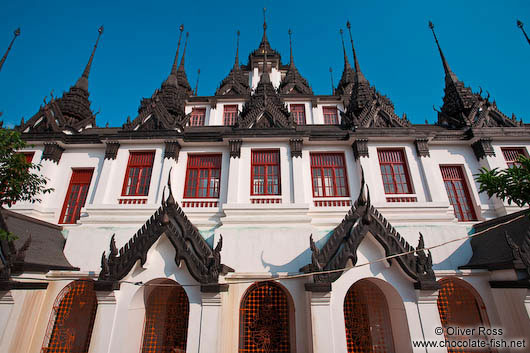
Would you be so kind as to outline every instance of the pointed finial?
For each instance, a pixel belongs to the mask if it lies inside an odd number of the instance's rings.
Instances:
[[[83,89],[88,92],[88,80],[92,63],[97,47],[99,41],[101,36],[103,33],[104,27],[100,26],[98,30],[98,36],[88,62],[83,72],[81,77],[78,80],[75,85],[75,87]]]
[[[292,33],[291,29],[288,30],[289,37],[290,53],[290,65],[293,65],[294,63],[292,49],[292,41],[291,37]]]
[[[524,26],[523,22],[522,22],[519,20],[517,20],[517,27],[519,27],[523,33],[529,44],[530,44],[530,39],[525,31],[523,26]]]
[[[184,66],[186,51],[189,34],[189,32],[187,32],[186,35],[184,48],[183,53],[180,64],[178,70],[179,71],[184,71]]]
[[[184,25],[182,23],[179,28],[180,33],[178,42],[176,54],[175,56],[173,65],[171,71],[170,76],[174,75],[175,77],[175,82],[174,82],[176,85],[176,75],[178,68],[177,66],[178,62],[179,51],[181,40],[182,34],[184,29]]]
[[[344,64],[345,68],[351,68],[350,63],[349,63],[345,48],[343,36],[343,31],[341,28],[339,31],[340,33],[342,45],[344,58]]]
[[[434,30],[434,25],[430,20],[429,22],[429,28],[430,28],[432,32],[437,46],[439,51],[444,68],[444,73],[445,71],[446,76],[454,77],[454,80],[456,80],[456,76],[455,75],[451,70],[446,60],[438,40],[436,34]]]
[[[346,25],[348,29],[351,43],[354,61],[354,66],[355,72],[360,73],[362,73],[361,72],[357,58],[355,48],[354,48],[352,36],[351,31],[351,25],[349,21],[347,21]]]
[[[263,27],[263,32],[262,43],[263,43],[267,42],[266,29],[267,29],[266,18],[266,8],[263,8],[263,20],[264,18]]]
[[[200,69],[198,69],[198,74],[196,83],[194,95],[197,96],[198,91],[198,87],[200,74]]]
[[[16,38],[20,35],[20,28],[17,28],[14,32],[14,36],[9,45],[6,51],[6,52],[0,61],[0,72],[2,68],[4,63],[5,62],[8,55]]]
[[[330,76],[331,82],[331,94],[334,95],[335,93],[334,83],[333,80],[332,67],[329,67]]]
[[[237,33],[237,37],[236,52],[235,59],[234,68],[239,68],[239,42],[240,32],[238,29]]]

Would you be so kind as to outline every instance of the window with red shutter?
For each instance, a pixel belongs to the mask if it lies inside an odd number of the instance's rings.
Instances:
[[[252,183],[251,188],[251,195],[281,195],[280,174],[280,166],[279,151],[277,150],[269,151],[271,150],[260,150],[256,151],[252,151],[251,176]]]
[[[290,107],[291,113],[297,125],[305,125],[306,123],[305,110],[305,105],[303,104],[291,104]]]
[[[409,177],[408,169],[403,150],[401,149],[380,149],[378,153],[385,194],[408,194],[413,193]]]
[[[64,224],[75,224],[80,217],[80,210],[85,204],[91,180],[93,173],[93,169],[73,169],[72,174],[60,217],[59,223]]]
[[[323,107],[324,124],[331,124],[329,125],[338,124],[338,119],[337,108],[333,106],[331,107]]]
[[[125,178],[122,190],[122,196],[147,196],[149,189],[152,170],[155,152],[153,150],[148,152],[130,152]]]
[[[204,154],[202,155],[188,155],[187,169],[186,176],[184,198],[219,198],[221,167],[221,154]]]
[[[203,126],[205,123],[206,108],[193,108],[192,110],[191,117],[189,123],[190,126]]]
[[[347,177],[345,166],[345,159],[343,153],[311,153],[311,168],[313,192],[313,197],[345,197],[349,196]]]
[[[461,166],[440,166],[441,172],[447,192],[450,203],[454,208],[455,215],[459,221],[469,221],[476,220],[476,217],[467,184],[465,180],[463,170]]]
[[[226,125],[233,125],[237,122],[236,121],[238,110],[238,106],[236,105],[225,105],[224,107],[223,120],[223,124]]]
[[[30,164],[30,162],[31,164],[34,157],[34,152],[24,152],[21,154],[23,154],[26,160],[26,163]]]
[[[508,168],[510,168],[515,165],[520,165],[520,164],[517,160],[517,159],[519,155],[526,156],[525,149],[523,148],[503,148],[500,150],[502,150],[505,160],[508,166]]]

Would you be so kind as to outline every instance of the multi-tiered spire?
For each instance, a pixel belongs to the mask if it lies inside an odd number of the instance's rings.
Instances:
[[[292,48],[292,32],[289,28],[288,32],[289,36],[290,54],[290,61],[288,70],[285,76],[281,82],[279,88],[280,93],[285,94],[313,95],[313,93],[306,79],[301,76],[296,67],[294,63],[293,53]]]
[[[349,62],[344,43],[343,32],[342,28],[339,31],[340,34],[343,52],[344,64],[343,72],[340,80],[335,91],[336,94],[344,97],[344,100],[349,100],[351,93],[354,81],[354,71],[351,66]]]
[[[81,76],[77,81],[74,86],[70,87],[69,91],[64,93],[61,98],[55,99],[52,94],[52,99],[48,102],[31,118],[25,123],[22,122],[18,129],[30,132],[47,132],[51,131],[58,132],[67,130],[71,133],[78,133],[84,129],[96,126],[95,116],[91,109],[89,100],[88,81],[92,65],[97,47],[104,30],[102,25],[98,30],[98,35],[87,64],[85,67]]]
[[[189,34],[187,31],[184,47],[183,53],[177,72],[177,82],[180,87],[184,88],[189,95],[193,95],[193,91],[188,81],[184,66],[187,46]]]
[[[405,117],[401,118],[395,114],[393,103],[385,96],[376,91],[370,84],[361,71],[359,63],[353,42],[353,38],[351,32],[351,25],[348,20],[346,24],[349,34],[354,62],[353,77],[353,83],[351,87],[351,95],[349,98],[347,110],[343,117],[342,124],[355,128],[360,127],[366,128],[371,127],[405,127],[410,126],[410,122]]]
[[[5,53],[0,61],[0,72],[2,68],[13,45],[16,39],[20,34],[20,28],[18,28],[14,31],[14,35],[13,38],[10,43]]]
[[[235,57],[234,64],[232,68],[227,77],[223,80],[218,88],[215,93],[216,96],[227,95],[248,95],[250,92],[248,75],[245,75],[241,69],[239,62],[239,42],[240,32],[238,29],[237,33],[237,37],[236,52]]]

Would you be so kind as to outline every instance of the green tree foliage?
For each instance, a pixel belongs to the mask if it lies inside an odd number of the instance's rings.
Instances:
[[[479,184],[480,188],[479,192],[486,192],[490,198],[494,195],[499,198],[508,202],[508,204],[515,203],[518,207],[530,206],[530,159],[524,156],[520,155],[517,160],[519,162],[510,168],[499,170],[496,168],[489,170],[485,168],[481,168],[479,173],[475,175],[475,179]]]
[[[26,142],[21,139],[21,135],[17,131],[4,129],[0,129],[0,209],[6,206],[10,206],[19,201],[40,202],[39,196],[54,191],[50,188],[46,188],[47,178],[37,174],[41,167],[40,164],[27,163],[24,155],[16,152],[27,146]],[[5,238],[11,236],[6,230],[0,229],[0,238]]]

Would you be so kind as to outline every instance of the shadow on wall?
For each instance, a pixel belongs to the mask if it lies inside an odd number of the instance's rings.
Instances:
[[[449,256],[443,261],[433,265],[433,270],[452,270],[456,269],[460,266],[467,264],[472,257],[473,253],[470,243],[470,238],[462,243],[459,247],[452,251],[450,256]],[[468,236],[473,234],[474,230],[472,228],[467,234]],[[431,250],[436,252],[436,249]]]
[[[310,263],[311,263],[311,251],[309,247],[309,235],[307,238],[307,248],[301,253],[290,261],[282,265],[277,265],[269,263],[264,260],[264,253],[262,250],[260,257],[262,264],[265,268],[269,267],[269,271],[273,276],[280,272],[284,273],[286,272],[290,274],[294,273],[298,273],[300,268]],[[322,238],[315,242],[317,247],[320,249],[322,248],[330,236],[333,231],[333,229],[325,234]]]

